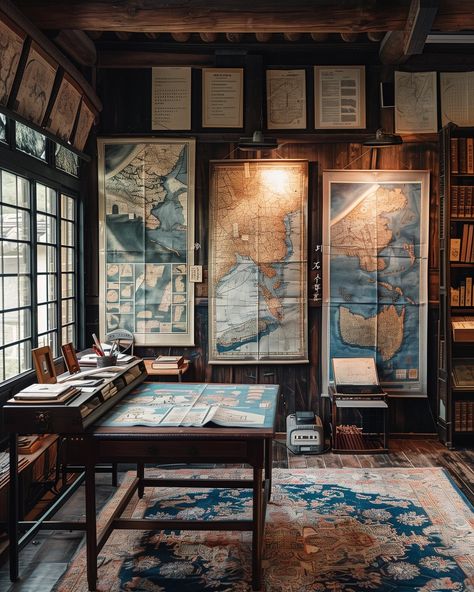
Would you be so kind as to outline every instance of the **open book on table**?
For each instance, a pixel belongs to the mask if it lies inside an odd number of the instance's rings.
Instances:
[[[124,405],[120,411],[112,415],[103,425],[124,426],[135,426],[140,425],[152,427],[201,427],[211,422],[222,427],[260,427],[264,425],[265,419],[264,414],[254,413],[244,408],[232,408],[215,405],[175,405],[167,407]]]

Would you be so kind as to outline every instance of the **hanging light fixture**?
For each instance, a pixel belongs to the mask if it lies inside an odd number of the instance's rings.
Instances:
[[[392,146],[399,145],[403,143],[401,136],[384,132],[381,128],[376,131],[375,136],[363,142],[363,146],[374,147],[387,147]]]
[[[240,137],[238,144],[238,148],[243,151],[249,151],[260,150],[264,149],[271,150],[278,148],[278,141],[274,138],[266,138],[261,130],[256,130],[251,137]]]

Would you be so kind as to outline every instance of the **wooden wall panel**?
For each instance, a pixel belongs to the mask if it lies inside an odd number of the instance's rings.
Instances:
[[[398,146],[381,149],[369,149],[356,142],[337,142],[335,137],[330,141],[309,141],[302,135],[302,140],[282,141],[279,149],[267,156],[273,158],[291,158],[308,160],[310,164],[308,215],[309,224],[308,241],[309,270],[314,249],[321,242],[322,194],[321,185],[322,171],[326,169],[380,169],[409,170],[418,169],[430,171],[430,242],[429,248],[430,298],[428,348],[428,376],[436,377],[436,347],[438,264],[437,216],[438,194],[438,145],[431,135],[427,140],[410,141]],[[267,382],[281,384],[279,407],[278,430],[284,430],[286,415],[297,410],[313,410],[328,419],[328,401],[320,397],[320,353],[321,307],[310,302],[308,312],[309,352],[310,363],[289,365],[208,365],[208,317],[207,284],[196,285],[196,308],[195,347],[181,348],[141,348],[138,353],[148,357],[161,353],[172,354],[183,353],[194,362],[187,378],[194,381],[235,382]],[[199,135],[197,147],[196,178],[196,241],[201,246],[195,253],[195,262],[204,266],[204,277],[207,278],[208,244],[208,180],[210,159],[247,158],[247,153],[240,153],[233,142],[219,140],[219,134]],[[127,135],[134,131],[137,136],[145,132],[149,98],[134,98],[131,103],[120,94],[118,86],[107,89],[104,100],[103,134],[110,134],[112,129]],[[436,383],[431,378],[428,387],[429,399],[391,399],[391,429],[396,432],[435,432],[430,406],[434,409],[436,397]],[[98,307],[98,261],[95,253],[86,253],[87,332],[97,331]],[[97,220],[90,216],[87,220],[88,234],[98,233]],[[136,84],[144,84],[144,71],[136,74]],[[307,297],[312,297],[311,271]],[[136,85],[131,83],[127,86],[136,95]],[[145,83],[142,94],[148,93],[149,86]]]

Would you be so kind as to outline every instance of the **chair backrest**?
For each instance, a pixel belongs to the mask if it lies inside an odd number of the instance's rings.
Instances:
[[[105,336],[107,342],[117,343],[117,345],[121,353],[130,353],[130,355],[134,355],[134,335],[130,331],[123,329],[117,329],[110,332]]]

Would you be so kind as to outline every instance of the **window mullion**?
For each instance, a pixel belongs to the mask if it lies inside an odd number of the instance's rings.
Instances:
[[[37,283],[38,271],[37,267],[38,263],[37,252],[37,201],[36,182],[32,179],[30,181],[31,219],[30,266],[30,277],[31,295],[30,312],[31,334],[32,347],[38,347],[38,321],[37,317],[38,303],[38,287]]]

